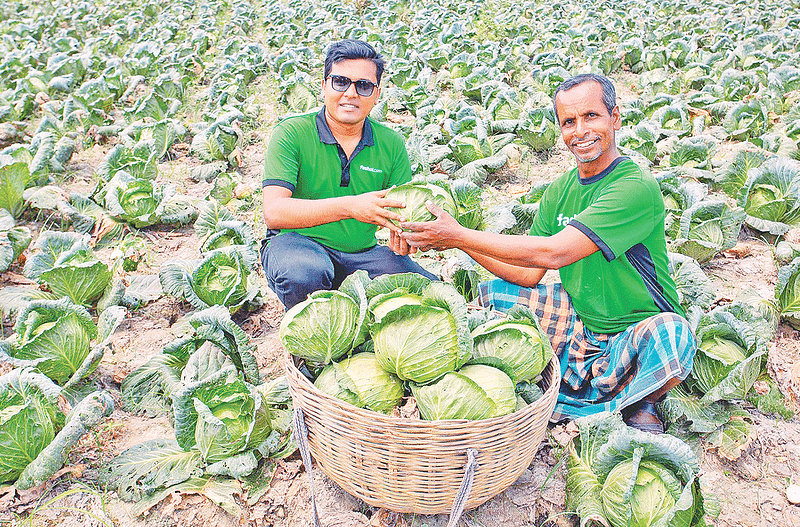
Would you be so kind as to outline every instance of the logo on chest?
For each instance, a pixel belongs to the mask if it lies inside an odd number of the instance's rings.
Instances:
[[[381,169],[370,167],[364,165],[360,165],[359,168],[366,171],[374,173],[384,173]]]
[[[560,213],[556,219],[559,226],[560,227],[564,227],[568,225],[574,218],[574,216],[572,217],[566,216],[562,213]]]

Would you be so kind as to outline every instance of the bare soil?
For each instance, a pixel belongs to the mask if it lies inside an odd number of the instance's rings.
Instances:
[[[22,524],[25,516],[31,525],[96,526],[219,526],[298,527],[311,525],[310,491],[306,473],[297,454],[276,464],[270,489],[252,508],[243,504],[236,518],[199,495],[172,495],[141,517],[134,517],[128,504],[98,486],[97,468],[130,446],[148,439],[174,436],[168,417],[142,417],[123,410],[117,393],[121,380],[175,337],[170,329],[191,307],[166,296],[136,311],[130,313],[113,337],[113,353],[106,354],[98,370],[97,383],[115,394],[118,409],[92,434],[87,435],[69,457],[68,469],[39,487],[22,493],[0,488],[0,524]],[[800,421],[796,416],[788,421],[765,416],[746,403],[740,403],[752,416],[756,430],[755,438],[737,461],[725,460],[709,449],[702,452],[702,472],[723,505],[717,526],[768,526],[800,527],[800,505],[789,504],[785,491],[790,482],[800,483]],[[565,446],[574,432],[574,425],[552,425],[531,465],[514,485],[485,504],[464,514],[460,526],[577,525],[576,516],[565,513]],[[767,297],[772,297],[776,274],[771,245],[744,231],[738,247],[713,259],[705,268],[717,287],[717,303],[727,303],[748,287]],[[448,516],[399,515],[371,507],[345,493],[318,471],[314,472],[314,488],[322,521],[326,527],[445,527]],[[261,309],[235,317],[257,346],[257,359],[263,377],[270,378],[282,374],[280,342],[276,336],[284,308],[262,280],[266,300]],[[553,179],[573,164],[568,151],[560,144],[547,156],[526,155],[493,178],[494,192],[509,199],[527,191],[532,182]],[[768,370],[794,408],[800,412],[800,333],[783,323],[769,351]],[[199,258],[198,241],[191,226],[180,228],[149,228],[143,234],[152,242],[141,272],[155,274],[166,260]],[[93,174],[109,145],[94,145],[75,154],[70,165],[69,188],[85,191],[90,188]],[[239,173],[245,183],[259,189],[267,131],[259,130],[249,133]],[[178,154],[160,166],[161,176],[177,183],[191,196],[205,197],[210,185],[189,181],[189,166],[197,161]],[[24,282],[18,265],[0,276],[0,287]],[[239,215],[261,230],[258,198],[253,210]],[[262,122],[273,123],[276,115],[275,107],[265,107]],[[11,320],[5,319],[1,328],[6,336],[11,330]],[[434,267],[441,264],[441,256],[425,262]]]

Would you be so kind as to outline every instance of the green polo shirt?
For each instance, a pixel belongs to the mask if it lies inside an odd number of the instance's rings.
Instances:
[[[550,237],[570,225],[585,233],[601,250],[558,270],[565,290],[569,293],[576,312],[587,328],[598,333],[617,333],[644,319],[661,312],[674,312],[684,317],[684,311],[679,303],[675,284],[669,272],[664,225],[665,212],[662,195],[655,179],[628,158],[620,157],[601,173],[584,180],[580,179],[577,168],[567,172],[549,186],[543,195],[530,234]]]
[[[276,185],[289,189],[295,199],[317,199],[355,195],[384,189],[410,181],[411,171],[409,159],[402,137],[391,129],[368,118],[365,122],[361,140],[349,160],[334,137],[325,119],[323,106],[321,111],[288,117],[275,126],[265,155],[263,186]],[[311,238],[331,248],[345,252],[360,252],[376,245],[375,233],[378,227],[351,218],[313,227],[297,229],[281,229],[280,232],[296,232]]]

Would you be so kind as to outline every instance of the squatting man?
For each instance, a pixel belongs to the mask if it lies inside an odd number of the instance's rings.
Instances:
[[[568,79],[558,87],[553,97],[554,112],[565,143],[578,164],[551,184],[544,193],[528,237],[468,230],[431,202],[426,206],[437,218],[431,222],[401,223],[403,240],[419,250],[459,248],[499,278],[479,285],[479,303],[504,311],[519,302],[530,306],[539,318],[561,361],[562,383],[553,421],[620,409],[627,424],[652,433],[663,433],[663,424],[654,404],[689,374],[697,344],[677,297],[676,287],[668,271],[668,261],[664,229],[665,209],[657,180],[618,151],[614,134],[622,125],[613,84],[602,75],[584,74]],[[558,269],[561,283],[551,285],[539,284],[548,269]]]

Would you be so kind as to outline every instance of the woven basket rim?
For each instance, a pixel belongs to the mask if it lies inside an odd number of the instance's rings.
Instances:
[[[424,429],[428,429],[435,423],[437,428],[450,427],[454,429],[463,429],[466,425],[473,429],[477,426],[493,428],[508,422],[519,419],[539,410],[539,406],[547,401],[552,391],[558,391],[560,383],[560,365],[557,355],[553,353],[550,361],[543,372],[548,368],[552,368],[550,383],[540,398],[519,410],[500,416],[476,420],[461,419],[435,420],[414,419],[388,415],[365,408],[360,408],[326,393],[318,389],[297,367],[294,361],[299,359],[290,354],[288,350],[282,346],[284,353],[284,367],[288,375],[299,379],[303,388],[330,404],[338,407],[341,411],[353,413],[359,418],[382,422],[388,425]],[[292,387],[290,382],[290,393]]]

